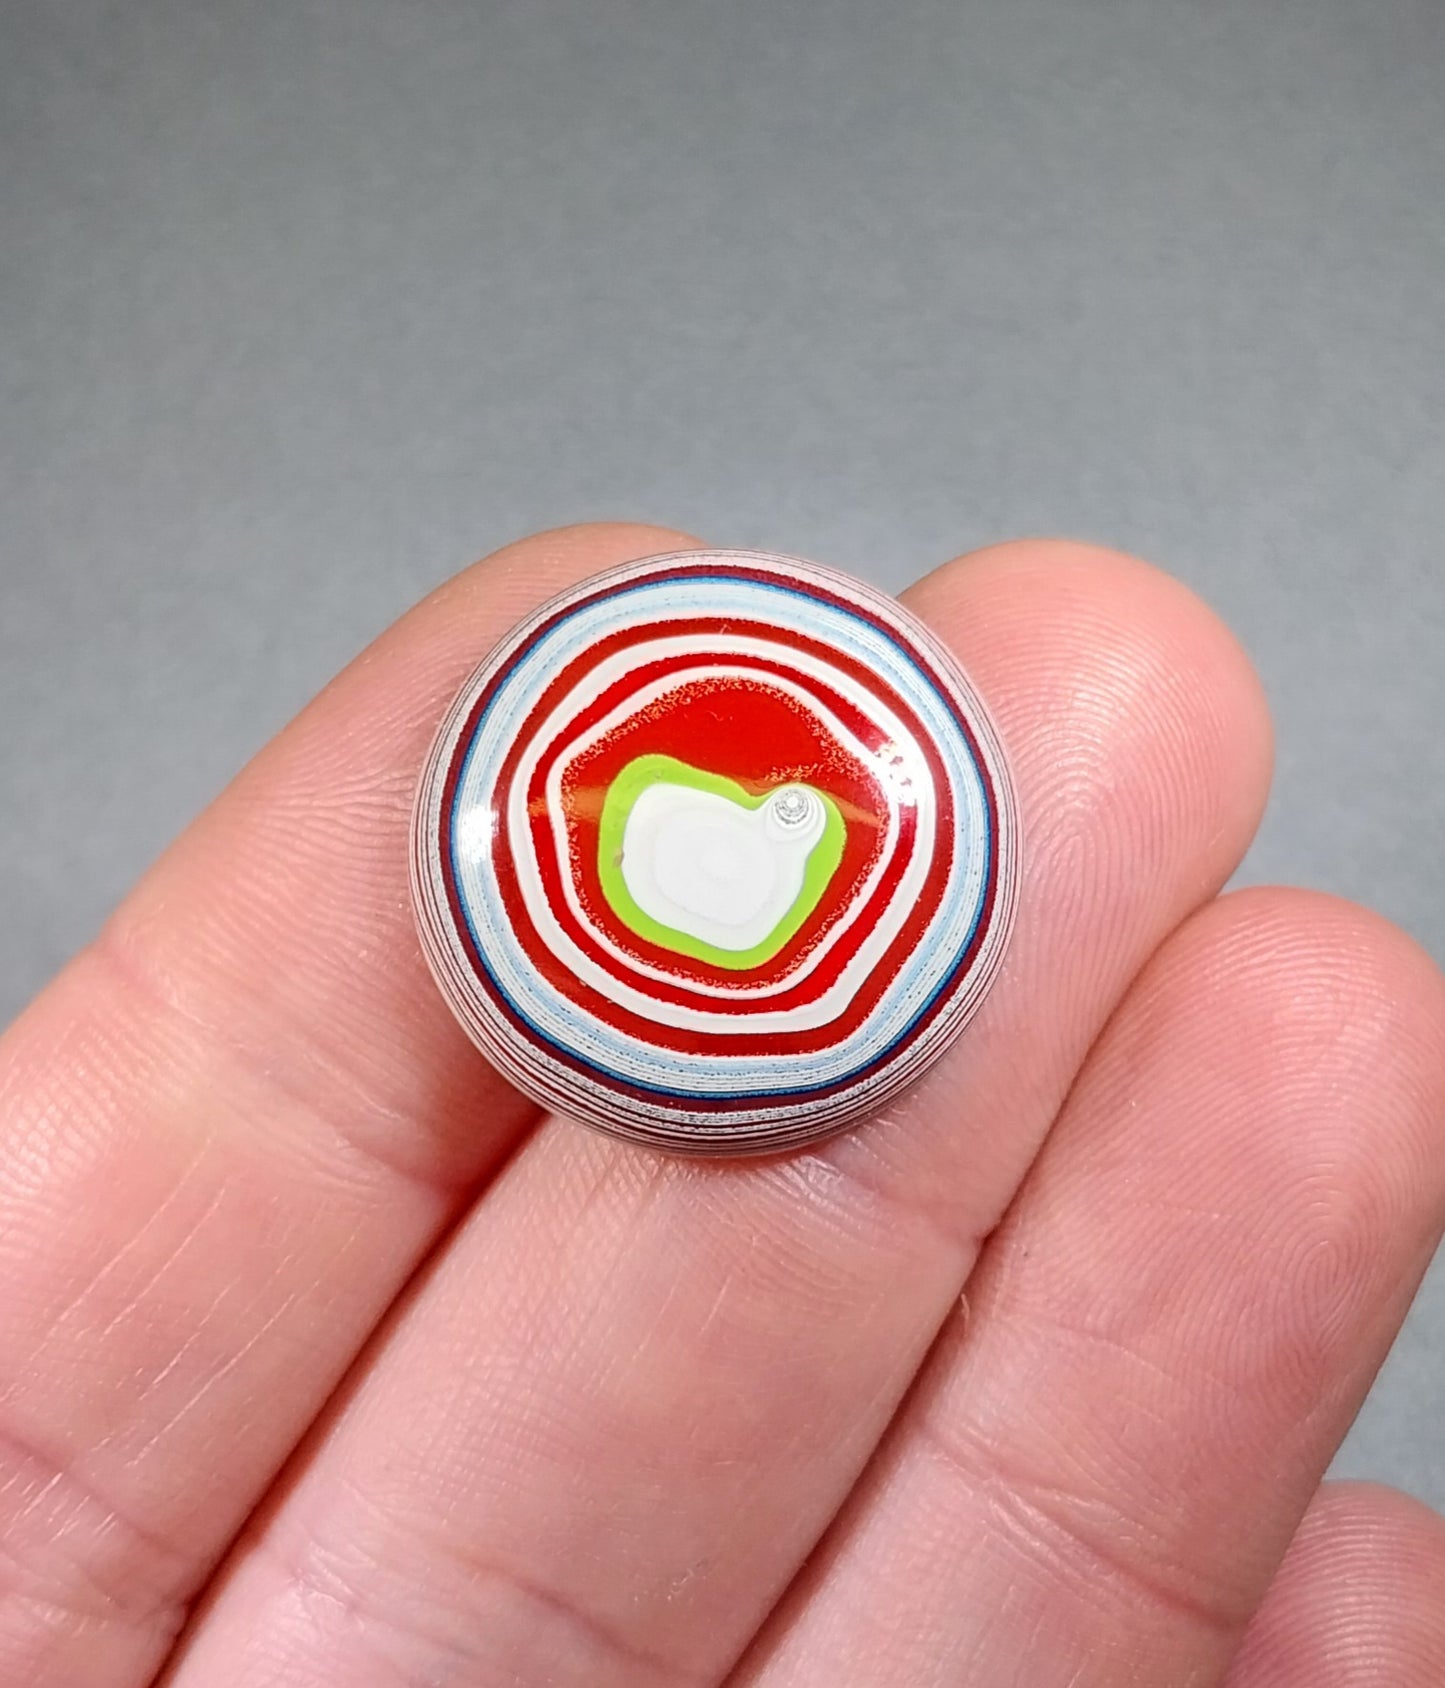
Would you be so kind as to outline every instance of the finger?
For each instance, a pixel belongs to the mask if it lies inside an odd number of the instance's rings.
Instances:
[[[1327,1484],[1311,1505],[1226,1680],[1228,1688],[1438,1688],[1445,1679],[1445,1520],[1418,1502],[1395,1491],[1368,1484]]]
[[[843,1659],[878,1688],[967,1682],[1052,1688],[1217,1680],[1396,1330],[1445,1216],[1445,985],[1424,955],[1374,917],[1322,898],[1273,890],[1224,898],[1175,935],[1135,985],[1090,1058],[1059,1122],[970,1290],[971,1320],[955,1320],[844,1518],[737,1680],[754,1688],[798,1688],[844,1680]]]
[[[812,1154],[755,1165],[681,1165],[556,1124],[531,1142],[453,1243],[291,1494],[249,1541],[176,1677],[185,1688],[445,1680],[646,1686],[711,1680],[730,1661],[833,1511],[882,1429],[1116,998],[1160,937],[1231,870],[1251,832],[1263,794],[1268,748],[1257,688],[1234,642],[1184,589],[1136,562],[1079,548],[1032,544],[992,551],[935,574],[911,598],[958,651],[995,711],[1021,787],[1025,863],[1019,927],[1002,975],[970,1033],[932,1076],[883,1119]]]
[[[0,1682],[35,1688],[119,1688],[145,1679],[179,1624],[184,1605],[430,1241],[531,1114],[470,1049],[425,976],[407,903],[409,808],[420,759],[449,697],[492,640],[538,599],[606,563],[691,542],[660,529],[594,526],[524,541],[450,583],[369,650],[268,749],[153,871],[103,933],[9,1031],[0,1053]]]

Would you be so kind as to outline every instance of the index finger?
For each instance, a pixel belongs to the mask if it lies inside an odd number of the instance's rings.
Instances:
[[[362,655],[251,765],[146,878],[100,936],[13,1026],[0,1046],[0,1536],[0,1680],[44,1688],[122,1688],[146,1679],[162,1657],[190,1598],[422,1254],[527,1125],[533,1110],[484,1065],[426,979],[407,900],[407,837],[416,770],[445,703],[486,648],[537,602],[603,566],[697,542],[666,529],[608,523],[562,530],[516,543],[443,587]]]

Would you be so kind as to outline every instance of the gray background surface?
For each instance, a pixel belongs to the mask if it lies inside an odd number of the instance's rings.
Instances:
[[[289,0],[239,6],[216,0],[13,0],[0,13],[0,852],[4,873],[0,1006],[11,1011],[84,939],[144,863],[333,670],[415,597],[466,560],[530,528],[591,516],[630,515],[839,563],[895,589],[952,551],[1018,532],[1064,532],[1133,548],[1177,571],[1233,621],[1264,671],[1281,733],[1277,796],[1244,877],[1293,879],[1374,902],[1444,957],[1445,471],[1445,9],[1435,0],[1001,0],[979,5],[909,0]],[[1445,1277],[1435,1276],[1346,1450],[1342,1469],[1389,1477],[1445,1505]]]

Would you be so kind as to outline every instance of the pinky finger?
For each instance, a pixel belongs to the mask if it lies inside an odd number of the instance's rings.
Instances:
[[[1228,1674],[1224,1688],[1439,1688],[1445,1681],[1445,1519],[1400,1492],[1368,1484],[1327,1483],[1314,1500]]]

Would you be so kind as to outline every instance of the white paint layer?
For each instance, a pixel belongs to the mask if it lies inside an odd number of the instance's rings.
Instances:
[[[638,794],[623,829],[621,873],[630,895],[645,914],[663,926],[733,954],[752,949],[767,941],[801,894],[808,859],[824,830],[827,817],[821,800],[803,785],[783,787],[753,811],[720,794],[660,781]]]

